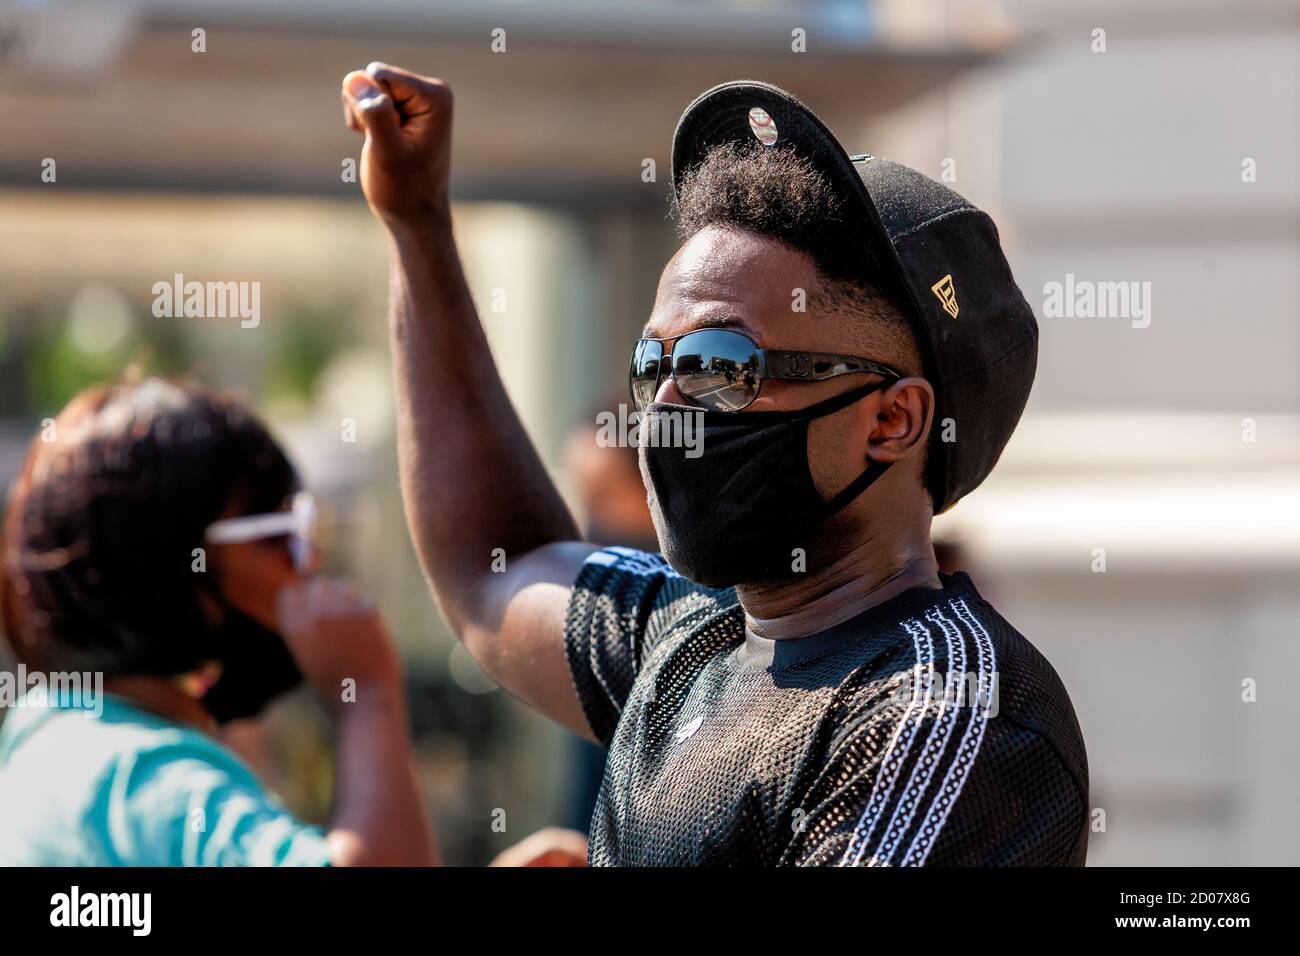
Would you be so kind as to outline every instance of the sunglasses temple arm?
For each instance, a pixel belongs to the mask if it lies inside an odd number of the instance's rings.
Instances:
[[[879,374],[896,378],[901,377],[897,372],[870,360],[834,353],[823,353],[777,350],[763,350],[759,352],[760,369],[764,377],[781,380],[821,381],[846,374],[859,373]]]

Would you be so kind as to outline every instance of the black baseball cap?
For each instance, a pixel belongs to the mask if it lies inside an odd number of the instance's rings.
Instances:
[[[927,377],[938,397],[926,479],[938,514],[977,487],[995,465],[1027,402],[1036,369],[1038,331],[1035,316],[1014,280],[991,218],[957,193],[905,166],[865,154],[851,156],[810,109],[784,90],[759,81],[734,81],[707,90],[685,109],[674,134],[672,168],[674,195],[686,173],[700,163],[711,148],[727,142],[793,150],[824,175],[843,203],[838,228],[853,253],[860,247],[864,274],[877,277],[885,294],[903,309],[919,340]]]

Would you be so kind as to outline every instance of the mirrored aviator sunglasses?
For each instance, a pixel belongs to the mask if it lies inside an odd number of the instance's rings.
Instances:
[[[813,382],[853,373],[872,373],[895,379],[903,377],[900,372],[869,359],[834,353],[762,349],[745,333],[729,329],[702,329],[669,339],[643,338],[635,344],[629,376],[634,409],[643,414],[653,402],[666,375],[673,379],[679,392],[692,403],[709,410],[733,412],[746,408],[757,399],[764,379]]]

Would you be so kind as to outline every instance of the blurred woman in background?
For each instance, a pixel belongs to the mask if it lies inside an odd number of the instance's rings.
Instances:
[[[310,537],[313,509],[283,451],[260,423],[234,401],[208,390],[153,379],[95,388],[78,395],[34,442],[8,502],[0,583],[4,630],[19,662],[32,674],[102,674],[103,700],[51,690],[30,692],[0,725],[0,865],[422,865],[434,863],[434,842],[417,795],[399,659],[378,612],[343,583],[314,576]],[[214,733],[227,720],[254,715],[305,676],[338,724],[335,806],[328,832],[295,819]]]

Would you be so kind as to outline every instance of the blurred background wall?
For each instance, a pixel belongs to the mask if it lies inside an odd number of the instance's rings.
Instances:
[[[1038,380],[1024,422],[990,481],[936,523],[939,536],[960,544],[979,586],[1054,663],[1071,692],[1088,742],[1094,804],[1105,816],[1089,850],[1093,865],[1300,863],[1293,804],[1300,787],[1300,705],[1289,677],[1300,669],[1300,186],[1300,15],[1289,0],[1099,2],[870,0],[806,2],[474,2],[174,0],[0,2],[0,479],[10,480],[29,438],[75,391],[132,363],[238,387],[274,425],[327,505],[329,561],[379,600],[408,658],[425,791],[450,861],[477,863],[544,823],[571,822],[575,773],[566,736],[497,691],[447,634],[415,565],[397,497],[390,376],[385,341],[385,242],[348,174],[360,144],[342,125],[337,89],[344,73],[378,58],[448,79],[457,95],[454,164],[457,233],[495,357],[524,421],[565,490],[564,436],[623,389],[628,351],[649,311],[659,270],[676,246],[667,213],[671,131],[682,108],[708,85],[742,76],[770,80],[803,97],[853,151],[889,156],[942,180],[994,214],[1015,273],[1042,326]],[[321,817],[329,794],[325,724],[299,697],[277,708],[271,734],[250,735],[245,748],[301,812]],[[260,281],[262,321],[154,318],[151,287],[179,273],[188,280]],[[1143,307],[1113,316],[1063,317],[1050,304],[1051,283],[1135,283]],[[506,810],[507,833],[492,830],[494,810]]]

